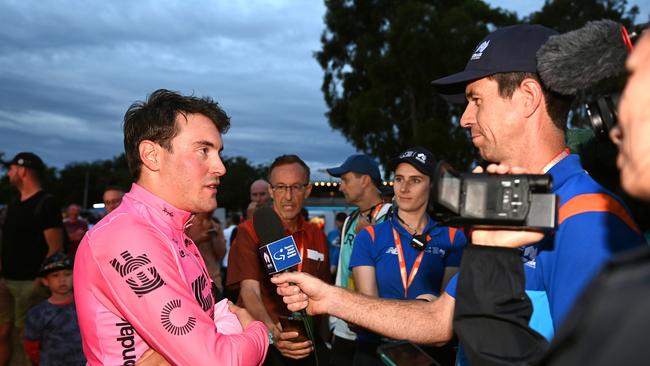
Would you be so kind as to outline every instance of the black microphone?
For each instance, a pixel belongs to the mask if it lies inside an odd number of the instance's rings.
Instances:
[[[538,72],[545,87],[554,92],[564,95],[574,95],[583,90],[587,90],[606,78],[622,74],[625,70],[625,61],[631,48],[631,42],[626,29],[620,24],[611,20],[590,21],[582,28],[562,34],[551,36],[548,40],[537,52],[537,66]]]
[[[282,222],[280,218],[271,206],[264,206],[259,208],[254,212],[253,219],[253,226],[257,236],[262,244],[268,244],[281,239],[286,236]]]

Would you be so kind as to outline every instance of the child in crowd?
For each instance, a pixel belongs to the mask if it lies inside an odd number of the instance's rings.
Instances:
[[[75,308],[72,284],[73,280],[72,273],[72,264],[70,258],[63,254],[57,253],[45,259],[39,272],[42,282],[51,292],[51,297],[32,308],[27,314],[24,332],[24,339],[25,349],[32,362],[41,366],[58,365],[85,365],[86,361],[82,349],[81,337]]]

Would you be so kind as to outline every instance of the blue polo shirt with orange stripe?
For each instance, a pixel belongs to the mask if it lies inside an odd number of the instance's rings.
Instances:
[[[584,170],[577,155],[569,155],[548,171],[553,176],[553,192],[559,196],[560,204],[559,225],[554,235],[549,236],[535,245],[523,249],[524,266],[527,290],[544,292],[547,297],[553,326],[556,330],[562,322],[584,288],[601,268],[615,253],[641,245],[645,240],[621,200],[594,181]]]
[[[420,251],[412,247],[410,243],[413,236],[397,223],[397,219],[394,214],[391,219],[362,231],[356,236],[350,261],[350,268],[358,266],[374,266],[379,298],[404,299],[405,293],[401,278],[398,257],[393,234],[393,228],[397,229],[402,245],[407,273],[410,274],[415,261]],[[462,250],[466,245],[466,238],[462,232],[452,228],[437,225],[430,217],[425,232],[431,229],[420,267],[408,291],[408,298],[413,299],[422,294],[430,294],[439,295],[445,267],[459,267],[461,258]]]
[[[642,245],[645,240],[621,200],[594,181],[584,170],[577,155],[568,155],[547,172],[553,177],[553,192],[559,196],[560,203],[559,224],[555,233],[547,236],[540,242],[522,249],[527,292],[533,303],[534,312],[530,323],[531,327],[550,339],[553,334],[553,330],[558,328],[585,287],[608,259],[618,252]],[[455,296],[455,277],[446,290],[450,295]]]

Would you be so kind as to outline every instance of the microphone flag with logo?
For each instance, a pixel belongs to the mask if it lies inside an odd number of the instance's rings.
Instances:
[[[254,212],[253,223],[254,229],[260,241],[261,245],[259,249],[259,254],[265,266],[267,274],[271,275],[288,269],[303,262],[292,235],[286,236],[282,223],[279,217],[271,207],[265,205]]]
[[[262,262],[265,266],[266,272],[270,275],[287,270],[302,262],[296,243],[291,235],[286,235],[282,221],[272,207],[268,206],[263,206],[256,210],[253,216],[253,227],[260,241],[260,245],[259,252]],[[291,317],[295,319],[302,319],[306,332],[306,336],[315,343],[313,320],[303,309],[301,312],[293,312]]]

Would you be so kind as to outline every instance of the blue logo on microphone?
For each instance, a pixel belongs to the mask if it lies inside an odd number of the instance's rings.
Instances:
[[[298,249],[292,236],[288,236],[259,248],[260,255],[265,265],[268,274],[272,274],[283,271],[296,265],[302,262]]]

